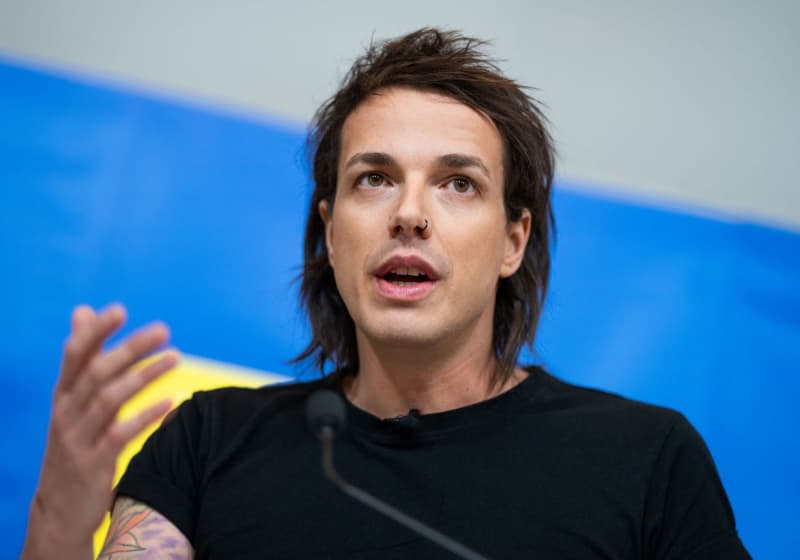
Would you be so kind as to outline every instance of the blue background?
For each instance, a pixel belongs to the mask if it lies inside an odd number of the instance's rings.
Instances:
[[[285,363],[302,348],[307,330],[296,304],[295,278],[301,259],[302,228],[310,189],[305,163],[304,131],[284,124],[144,95],[0,62],[0,304],[6,315],[0,326],[0,394],[6,417],[0,469],[0,538],[19,547],[44,443],[51,394],[71,308],[80,301],[98,305],[120,300],[128,306],[133,326],[158,317],[171,325],[176,345],[187,353],[293,376],[310,374]],[[552,285],[533,358],[567,380],[682,410],[703,435],[715,458],[735,510],[742,537],[754,557],[789,558],[800,546],[800,455],[796,433],[800,418],[794,403],[800,384],[795,376],[800,358],[800,235],[793,232],[641,202],[586,194],[584,186],[560,181],[555,199],[558,230]]]

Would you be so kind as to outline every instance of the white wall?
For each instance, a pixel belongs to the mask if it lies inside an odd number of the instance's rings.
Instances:
[[[304,122],[332,89],[370,36],[387,37],[424,25],[447,26],[495,40],[494,54],[507,60],[502,66],[515,78],[541,89],[539,96],[547,104],[560,154],[560,174],[641,198],[720,211],[800,229],[800,113],[795,105],[800,83],[800,1],[728,2],[520,1],[492,3],[484,1],[324,2],[141,0],[123,2],[106,0],[0,0],[0,55],[70,69],[116,81],[221,104],[239,110]]]

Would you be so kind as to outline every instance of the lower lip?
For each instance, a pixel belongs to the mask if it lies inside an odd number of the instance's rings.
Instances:
[[[386,280],[381,277],[376,277],[376,281],[378,293],[383,296],[390,299],[400,301],[414,301],[419,300],[425,297],[434,289],[436,282],[431,280],[415,283],[410,283],[403,285],[399,285]]]

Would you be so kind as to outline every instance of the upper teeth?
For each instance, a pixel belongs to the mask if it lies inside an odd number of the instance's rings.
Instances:
[[[391,270],[395,275],[409,276],[422,276],[425,274],[418,269],[414,268],[399,268]]]

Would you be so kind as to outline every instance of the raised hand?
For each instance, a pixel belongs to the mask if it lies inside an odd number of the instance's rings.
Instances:
[[[39,483],[31,508],[23,559],[51,557],[88,559],[92,553],[92,535],[111,503],[111,490],[117,457],[127,442],[169,410],[171,403],[167,400],[161,401],[124,422],[117,419],[119,408],[144,387],[173,367],[178,361],[178,354],[171,350],[139,371],[131,371],[131,366],[167,343],[169,336],[168,328],[163,323],[153,323],[136,331],[110,350],[102,352],[103,343],[126,321],[126,310],[118,304],[97,313],[87,306],[79,306],[73,311],[71,332],[65,343],[61,372],[54,393],[51,419]]]

